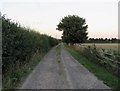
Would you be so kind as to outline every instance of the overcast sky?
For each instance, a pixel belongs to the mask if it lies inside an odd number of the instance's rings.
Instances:
[[[6,17],[18,22],[23,25],[27,27],[29,27],[35,30],[41,32],[39,33],[44,33],[50,35],[54,37],[60,38],[62,32],[60,32],[56,30],[56,26],[64,16],[71,15],[77,15],[86,19],[86,23],[88,26],[88,36],[97,38],[101,37],[106,38],[104,37],[110,38],[114,37],[118,37],[118,1],[120,0],[0,0],[0,12],[1,10],[2,14],[6,14]]]

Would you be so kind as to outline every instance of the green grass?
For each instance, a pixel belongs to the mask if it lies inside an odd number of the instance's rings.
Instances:
[[[17,87],[20,83],[20,82],[24,81],[24,80],[27,76],[30,72],[31,74],[31,72],[34,68],[40,61],[41,59],[45,54],[46,53],[38,53],[40,52],[37,53],[33,56],[29,62],[29,63],[26,64],[19,68],[20,69],[14,70],[16,71],[12,74],[8,75],[4,78],[3,79],[3,88],[4,90],[7,89],[5,90],[9,89],[13,89]]]
[[[61,60],[61,44],[59,44],[56,49],[56,52],[57,60],[56,60],[58,64],[58,71],[59,75],[62,75],[64,71],[64,66],[62,61]]]
[[[88,61],[90,60],[86,58],[82,55],[81,54],[80,52],[73,49],[73,48],[66,45],[65,46],[66,48],[75,59],[79,61],[78,62],[85,66],[90,72],[94,73],[94,76],[95,74],[98,78],[99,79],[103,80],[104,83],[113,89],[118,90],[120,89],[120,84],[118,84],[120,81],[120,79],[117,77],[108,72],[107,70],[99,65],[94,63],[90,61]]]
[[[56,49],[56,52],[57,56],[56,54],[58,63],[62,62],[61,61],[61,56],[60,58],[61,52],[61,45],[58,45]]]

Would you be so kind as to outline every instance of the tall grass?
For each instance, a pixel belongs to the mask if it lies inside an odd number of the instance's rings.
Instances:
[[[85,46],[87,47],[80,46],[78,47],[74,46],[77,51],[81,52],[81,54],[93,62],[94,62],[102,66],[108,70],[108,71],[117,76],[120,77],[119,71],[120,73],[120,67],[119,69],[120,61],[119,63],[120,55],[119,57],[120,52],[112,50],[111,48],[111,50],[105,49],[101,49],[96,47],[96,45],[92,45],[94,46]]]
[[[52,47],[58,44],[58,40],[49,36],[45,35],[43,35],[30,29],[23,27],[21,27],[21,25],[17,23],[13,22],[9,19],[6,19],[3,15],[2,18],[2,52],[3,50],[2,57],[3,58],[2,61],[3,83],[3,89],[4,87],[9,88],[5,86],[9,80],[5,81],[5,78],[12,75],[12,77],[16,76],[16,70],[20,69],[20,68],[29,63],[30,63],[31,59],[37,53],[39,53],[39,57],[40,56],[45,53]],[[14,81],[15,81],[17,77],[13,80]]]
[[[89,58],[91,57],[87,57],[83,56],[83,54],[79,51],[77,50],[73,47],[65,45],[65,46],[72,56],[80,63],[90,71],[93,73],[107,85],[112,88],[113,91],[119,91],[120,87],[120,83],[119,85],[120,81],[120,78],[119,78],[112,74],[102,66],[101,66],[98,64],[92,61],[91,62]]]

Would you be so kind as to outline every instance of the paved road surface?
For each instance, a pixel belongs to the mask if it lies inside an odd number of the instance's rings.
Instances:
[[[83,66],[74,59],[66,50],[62,44],[61,45],[61,55],[59,55],[59,60],[58,62],[58,57],[56,49],[56,47],[55,47],[49,51],[47,55],[43,58],[33,71],[28,77],[23,84],[20,89],[109,89],[109,87],[104,84],[103,83],[103,82],[99,80]]]

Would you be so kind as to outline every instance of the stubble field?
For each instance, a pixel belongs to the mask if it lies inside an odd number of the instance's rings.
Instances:
[[[120,46],[120,43],[85,43],[80,45],[85,46],[89,46],[93,47],[94,45],[99,49],[104,49],[111,50],[109,49],[116,51],[120,50],[119,49],[118,47]]]

